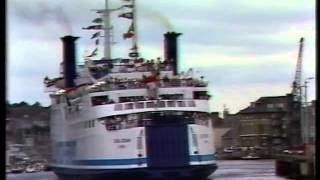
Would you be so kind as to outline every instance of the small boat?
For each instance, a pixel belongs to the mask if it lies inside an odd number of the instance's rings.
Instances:
[[[38,172],[42,171],[44,168],[44,164],[42,163],[36,163],[34,166],[35,170]]]
[[[260,159],[262,158],[253,153],[251,153],[246,156],[241,157],[241,159],[248,160],[253,160]]]
[[[11,169],[11,173],[20,173],[24,172],[24,169],[21,167],[14,167],[12,168]]]
[[[34,165],[28,165],[25,170],[27,173],[31,173],[36,172],[36,167],[35,169]]]
[[[7,167],[6,169],[6,173],[11,173],[12,171],[10,170],[12,169]]]

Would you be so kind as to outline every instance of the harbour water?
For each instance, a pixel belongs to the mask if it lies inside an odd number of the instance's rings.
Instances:
[[[211,180],[285,180],[285,178],[282,178],[275,175],[275,160],[220,160],[217,161],[218,167],[217,171],[208,178]],[[12,174],[8,174],[6,179],[11,180],[58,180],[58,179],[53,172],[39,172],[37,173],[30,173]]]

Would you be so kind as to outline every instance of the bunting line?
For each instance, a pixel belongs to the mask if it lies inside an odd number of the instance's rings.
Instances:
[[[95,33],[94,33],[91,38],[92,39],[99,37],[100,37],[100,31]]]
[[[127,18],[128,19],[133,19],[133,12],[128,12],[126,13],[121,14],[117,17]]]
[[[95,50],[89,55],[85,57],[92,57],[97,55],[98,48],[93,49]]]
[[[101,25],[93,25],[89,26],[81,29],[88,30],[100,30],[104,27]]]

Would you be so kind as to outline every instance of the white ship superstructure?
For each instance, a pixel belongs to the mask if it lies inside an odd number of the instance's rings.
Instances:
[[[194,77],[191,69],[186,73],[178,73],[177,38],[181,33],[168,32],[164,35],[165,53],[164,58],[146,59],[139,56],[135,28],[130,27],[124,37],[133,39],[133,46],[128,58],[114,59],[111,56],[110,44],[104,49],[104,58],[96,61],[94,54],[88,55],[83,65],[79,65],[76,70],[75,43],[78,37],[68,36],[61,38],[63,42],[63,51],[62,76],[54,79],[45,78],[46,87],[52,101],[51,110],[51,133],[53,150],[52,167],[57,175],[61,177],[67,177],[77,175],[100,177],[127,174],[156,177],[169,176],[179,176],[188,177],[192,176],[203,177],[208,176],[217,168],[215,163],[212,126],[209,114],[209,98],[207,84],[203,79]],[[103,13],[99,27],[94,27],[108,33],[105,28],[110,26],[110,22],[105,23],[110,12],[107,8],[98,12]],[[130,17],[134,23],[135,2],[129,1],[125,6],[132,10],[118,16]],[[104,35],[105,44],[111,43],[110,38]]]

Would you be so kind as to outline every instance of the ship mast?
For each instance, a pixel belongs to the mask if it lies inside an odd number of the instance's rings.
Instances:
[[[110,12],[111,10],[109,9],[108,0],[105,0],[105,4],[104,17],[104,25],[105,23],[104,32],[104,57],[107,59],[111,59],[111,44],[110,29],[111,31],[110,22]]]
[[[138,41],[137,32],[136,13],[135,0],[123,0],[126,2],[130,2],[130,4],[126,4],[118,8],[112,9],[109,8],[108,0],[105,0],[105,5],[104,9],[94,10],[98,13],[102,14],[100,18],[96,18],[93,22],[98,24],[100,25],[94,25],[83,28],[81,29],[90,30],[103,30],[104,32],[104,58],[107,59],[111,59],[112,57],[111,49],[112,41],[112,37],[111,30],[112,32],[113,28],[111,25],[111,21],[110,16],[111,12],[119,10],[126,7],[132,9],[131,11],[120,14],[119,17],[121,17],[129,19],[132,21],[130,26],[128,32],[123,34],[124,39],[131,38],[132,38],[132,46],[130,54],[129,52],[129,57],[133,58],[137,58],[139,56],[138,51],[137,43]],[[95,49],[90,55],[86,56],[87,58],[92,57],[97,55],[98,48],[96,47]],[[96,32],[91,38],[92,39],[101,37],[100,32]],[[96,39],[96,45],[100,44],[99,43],[99,39]],[[102,23],[103,25],[100,24]]]
[[[136,8],[137,8],[136,4],[136,0],[132,0],[133,8],[132,12],[133,14],[133,21],[134,35],[132,41],[133,44],[132,45],[134,49],[133,52],[137,54],[137,56],[139,56],[138,53],[138,35],[136,16]]]

